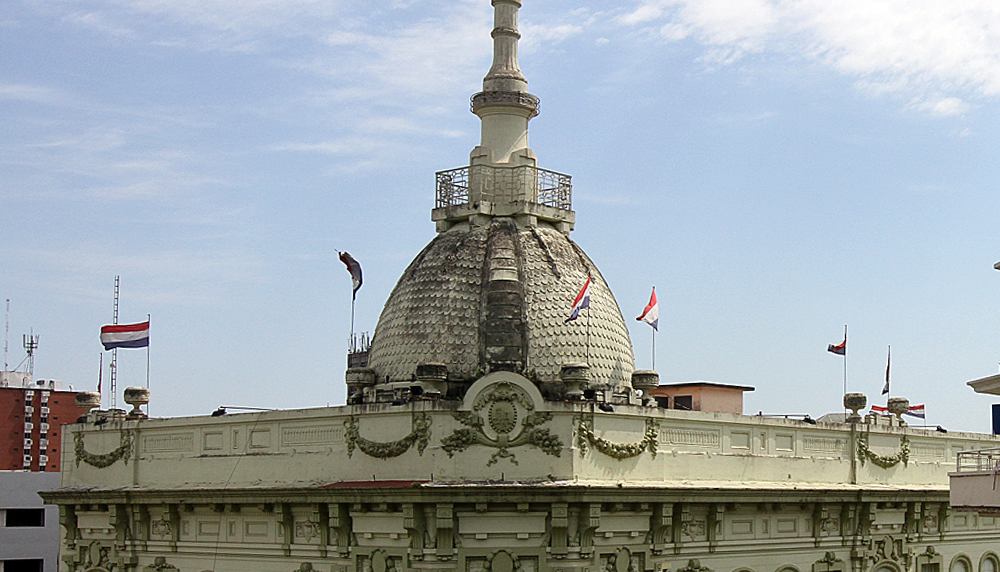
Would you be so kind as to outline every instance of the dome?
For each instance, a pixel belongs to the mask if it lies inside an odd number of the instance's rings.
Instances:
[[[515,371],[542,382],[557,382],[562,363],[589,362],[592,383],[614,387],[628,386],[634,363],[630,340],[619,306],[596,266],[570,238],[558,230],[541,225],[521,228],[511,218],[497,217],[485,226],[459,225],[437,235],[405,270],[385,305],[372,340],[368,362],[380,383],[411,380],[419,363],[445,363],[450,381],[471,381],[491,370]],[[565,323],[575,298],[589,275],[591,305],[572,323]]]

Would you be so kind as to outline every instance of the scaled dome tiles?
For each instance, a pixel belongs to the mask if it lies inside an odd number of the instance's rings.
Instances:
[[[544,381],[557,381],[562,363],[589,362],[592,382],[616,387],[628,386],[634,363],[630,341],[620,309],[601,274],[584,252],[564,234],[546,227],[517,228],[511,219],[497,218],[487,227],[456,227],[435,237],[406,269],[386,303],[372,341],[369,362],[380,383],[411,380],[419,363],[440,362],[448,366],[450,380],[472,381],[507,359],[508,368]],[[591,278],[591,307],[574,322],[564,324],[574,300],[589,274]]]

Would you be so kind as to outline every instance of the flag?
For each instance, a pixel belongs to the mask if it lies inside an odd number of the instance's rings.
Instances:
[[[828,351],[835,354],[843,356],[847,355],[846,354],[846,345],[847,341],[846,338],[841,343],[836,345],[830,344],[828,346]]]
[[[881,394],[884,395],[889,393],[890,372],[891,354],[891,347],[890,345],[887,357],[887,363],[885,380],[885,384],[882,390]]]
[[[351,275],[353,287],[352,295],[352,299],[356,298],[356,293],[360,288],[362,284],[362,272],[360,264],[348,253],[346,252],[339,252],[339,258],[346,266]]]
[[[654,330],[658,330],[658,304],[655,292],[655,286],[653,288],[650,300],[640,316],[636,318],[636,320],[645,322],[652,326]]]
[[[903,414],[908,415],[922,419],[925,419],[925,407],[923,403],[919,405],[915,405],[910,407],[908,412]]]
[[[570,316],[566,319],[565,323],[575,320],[578,316],[580,311],[590,306],[590,295],[589,291],[591,280],[589,276],[575,299],[573,305]]]
[[[871,408],[871,412],[874,413],[878,413],[884,415],[890,415],[887,408],[882,406],[872,405]]]
[[[117,348],[140,348],[149,346],[149,320],[143,323],[120,325],[107,325],[102,327],[100,336],[101,342],[104,346],[105,351]]]

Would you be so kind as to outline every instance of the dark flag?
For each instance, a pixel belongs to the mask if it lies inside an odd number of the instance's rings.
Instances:
[[[350,274],[351,274],[353,286],[352,299],[356,299],[356,293],[360,288],[362,284],[362,272],[360,264],[347,252],[339,252],[339,258],[346,266]]]

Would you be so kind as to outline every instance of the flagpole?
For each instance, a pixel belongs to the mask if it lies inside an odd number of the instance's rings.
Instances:
[[[847,373],[847,330],[847,326],[845,323],[845,332],[844,336],[845,348],[843,364],[844,368],[844,395],[848,394]]]
[[[655,327],[652,331],[652,370],[654,371],[656,370],[655,365],[655,337],[656,331]]]
[[[147,351],[146,376],[146,385],[147,391],[149,388],[150,366],[150,347],[148,337],[147,339],[146,349]],[[149,327],[149,323],[151,318],[151,314],[147,314],[147,328]],[[147,402],[147,417],[149,413],[149,407]],[[147,331],[148,334],[148,328]]]

